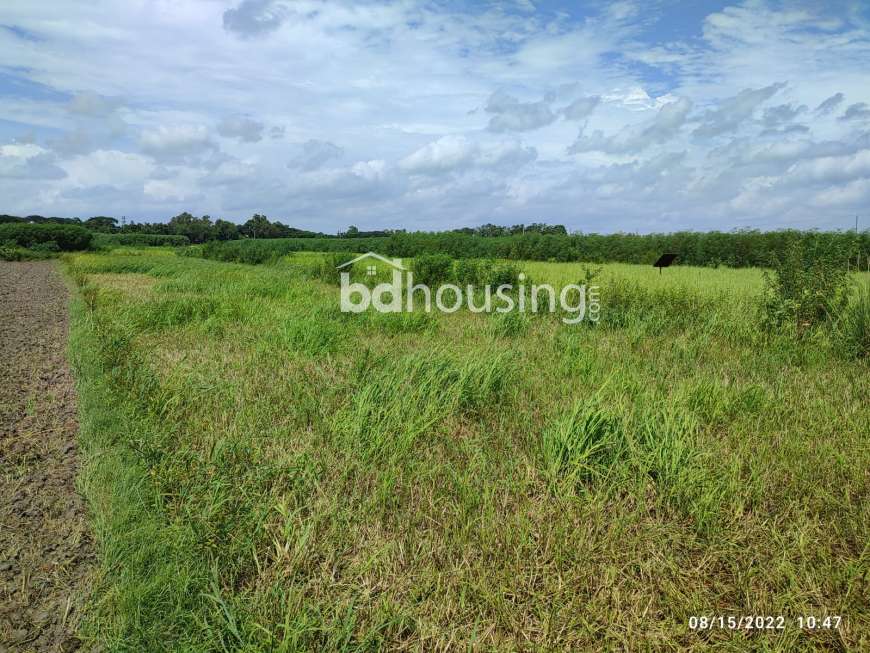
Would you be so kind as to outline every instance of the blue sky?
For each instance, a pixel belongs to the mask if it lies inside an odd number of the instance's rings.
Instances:
[[[288,0],[102,0],[86,3],[3,3],[0,15],[0,213],[87,216],[104,214],[162,221],[183,210],[239,221],[256,212],[302,227],[332,232],[354,223],[361,228],[441,229],[484,223],[551,222],[588,232],[849,227],[870,208],[870,9],[862,2],[567,2],[527,0],[508,2],[360,2]]]

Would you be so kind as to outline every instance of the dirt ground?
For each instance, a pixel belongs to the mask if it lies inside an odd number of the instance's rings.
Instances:
[[[85,506],[74,485],[78,467],[76,396],[66,357],[68,325],[68,292],[54,262],[0,262],[0,651],[75,651],[82,646],[74,634],[89,575],[93,567],[93,545],[87,530]]]

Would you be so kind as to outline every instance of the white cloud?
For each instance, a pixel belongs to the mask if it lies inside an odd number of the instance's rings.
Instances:
[[[567,120],[582,120],[588,117],[600,103],[601,99],[597,96],[583,97],[576,100],[562,110],[562,113]]]
[[[814,112],[821,115],[827,115],[833,111],[842,103],[845,98],[843,93],[839,92],[826,99],[817,106]]]
[[[343,149],[333,143],[316,139],[310,139],[301,145],[301,151],[288,163],[288,167],[306,170],[314,170],[321,167],[329,161],[335,159],[341,158],[344,153]]]
[[[518,168],[534,160],[537,154],[534,148],[525,147],[518,143],[499,143],[482,145],[461,136],[445,136],[420,148],[399,162],[399,167],[407,173],[425,175],[439,175],[456,172],[473,167],[497,169],[504,171]]]
[[[623,130],[619,133],[607,137],[599,130],[588,136],[584,134],[585,126],[581,130],[577,140],[567,151],[573,154],[595,150],[613,154],[637,154],[654,145],[665,143],[677,136],[684,125],[692,108],[692,102],[685,98],[679,98],[662,106],[651,121]]]
[[[244,116],[234,116],[223,119],[217,126],[217,131],[219,135],[225,138],[234,138],[241,142],[254,143],[262,140],[262,134],[265,127],[263,123],[254,120]]]
[[[846,120],[865,121],[870,120],[870,104],[863,102],[856,103],[849,106],[839,120]]]
[[[200,125],[164,125],[152,130],[142,133],[141,142],[142,151],[158,159],[177,160],[202,154],[216,149],[216,144],[211,140],[207,127]]]
[[[491,220],[547,220],[586,230],[839,225],[843,214],[864,208],[865,150],[870,150],[870,28],[857,10],[803,2],[796,8],[765,0],[737,0],[718,12],[689,12],[678,22],[663,4],[661,18],[639,2],[587,5],[581,18],[544,3],[480,3],[465,8],[455,3],[290,0],[151,0],[132,4],[117,0],[5,4],[3,21],[33,38],[0,29],[3,101],[0,105],[0,143],[28,134],[35,149],[0,153],[0,190],[6,212],[167,217],[183,210],[239,219],[263,211],[310,228],[333,232],[352,219],[360,225],[438,228]]]
[[[556,120],[557,116],[551,109],[549,103],[544,100],[536,102],[521,102],[506,93],[499,91],[490,96],[484,109],[488,113],[492,114],[489,123],[489,130],[495,132],[526,131],[534,130],[550,124]]]
[[[225,29],[244,37],[254,37],[278,29],[288,13],[286,8],[280,3],[273,0],[242,0],[238,7],[225,11],[223,15],[223,25]]]
[[[34,144],[7,144],[0,147],[0,178],[22,180],[56,180],[64,178],[67,174],[57,164],[57,157],[52,153]]]
[[[716,108],[710,110],[703,116],[701,125],[695,130],[695,135],[703,137],[713,137],[737,130],[747,121],[751,119],[757,108],[786,86],[785,82],[778,82],[762,88],[756,89],[744,89],[735,96],[721,101]]]

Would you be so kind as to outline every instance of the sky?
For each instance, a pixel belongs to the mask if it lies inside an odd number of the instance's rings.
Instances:
[[[132,220],[163,221],[183,211],[241,222],[258,212],[296,227],[332,233],[346,228],[436,230],[483,224],[551,223],[586,233],[795,228],[841,229],[870,223],[870,2],[675,1],[559,2],[552,0],[476,1],[144,0],[38,1],[0,0],[0,214],[75,216],[111,215]]]

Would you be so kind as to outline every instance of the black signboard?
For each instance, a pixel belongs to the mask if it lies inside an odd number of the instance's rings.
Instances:
[[[660,256],[653,266],[659,268],[660,274],[662,268],[669,267],[674,261],[678,255],[673,253],[665,253]]]

